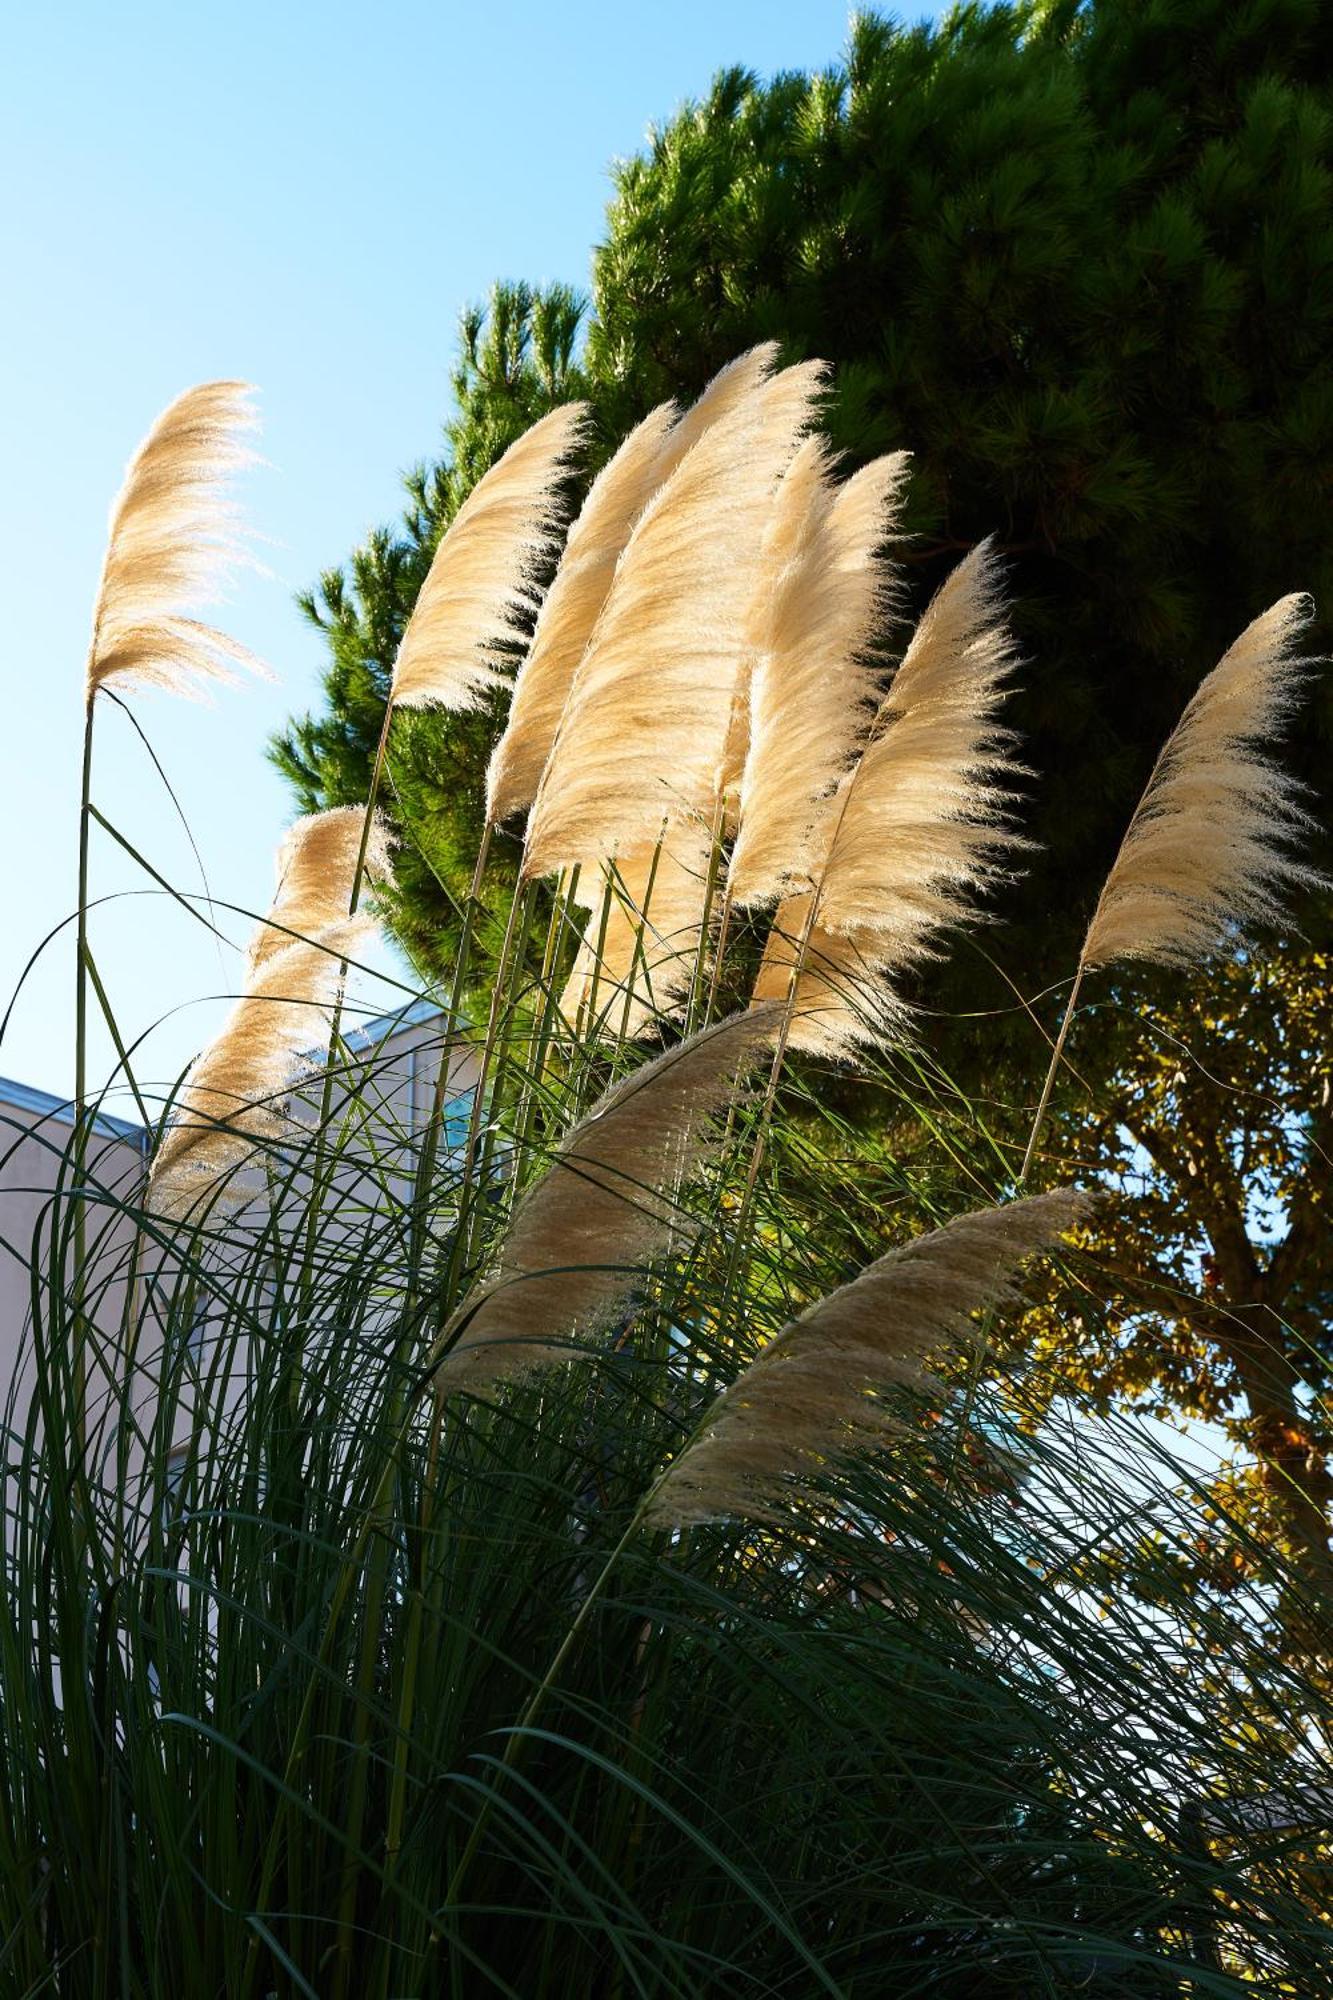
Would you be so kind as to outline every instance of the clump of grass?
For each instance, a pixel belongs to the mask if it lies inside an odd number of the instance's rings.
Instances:
[[[232,1015],[161,1118],[149,1180],[112,1169],[84,1099],[73,1134],[41,1135],[55,1178],[27,1242],[32,1321],[7,1408],[0,1659],[0,1973],[14,1993],[347,1996],[1004,1995],[1333,1994],[1319,1875],[1333,1831],[1318,1771],[1319,1665],[1271,1657],[1264,1594],[1301,1586],[1260,1549],[1253,1595],[1211,1604],[1185,1586],[1195,1482],[1149,1429],[1067,1405],[1067,1425],[1029,1409],[1021,1370],[990,1367],[978,1313],[1012,1310],[1025,1256],[1066,1257],[1095,1302],[1096,1260],[1068,1239],[1085,1208],[1073,1190],[1013,1199],[1002,1148],[931,1083],[893,984],[1002,880],[1017,763],[998,711],[1010,663],[992,558],[976,551],[934,601],[892,675],[868,643],[891,582],[880,546],[901,467],[838,486],[823,450],[800,442],[820,376],[757,350],[677,422],[658,412],[595,487],[545,605],[490,784],[494,817],[532,806],[520,889],[484,1024],[459,1019],[465,964],[414,1051],[434,1089],[404,1089],[395,1046],[343,1031],[345,974],[368,921],[360,897],[390,866],[372,813],[322,815],[295,828]],[[515,446],[440,545],[397,698],[470,701],[510,659],[578,420],[569,410]],[[1238,778],[1234,747],[1255,733],[1243,675],[1226,679],[1221,774],[1189,729],[1174,740],[1089,936],[1133,895],[1181,902],[1162,824]],[[828,1050],[938,1135],[941,1163],[928,1197],[841,1120],[800,1048]],[[844,715],[817,684],[816,744],[785,740],[777,639],[751,674],[746,623],[758,601],[848,676]],[[756,1006],[709,1023],[727,950],[733,900],[779,901]],[[1274,870],[1195,842],[1186,915],[1256,914]],[[535,878],[565,871],[539,966],[526,961]],[[660,667],[686,703],[668,731],[646,693]],[[485,843],[463,931],[483,920]],[[167,547],[167,583],[194,559]]]

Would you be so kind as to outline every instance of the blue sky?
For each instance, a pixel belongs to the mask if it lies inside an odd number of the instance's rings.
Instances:
[[[212,4],[116,8],[55,4],[11,17],[0,84],[0,251],[11,305],[0,324],[0,554],[8,715],[0,771],[11,841],[0,987],[7,998],[41,934],[73,908],[81,668],[108,507],[130,452],[162,406],[191,381],[241,375],[261,388],[266,465],[247,477],[244,498],[270,573],[236,589],[221,621],[272,664],[278,683],[223,691],[213,709],[144,696],[136,708],[186,807],[215,895],[252,908],[267,901],[275,842],[292,807],[262,754],[270,730],[314,699],[321,649],[292,606],[292,594],[398,508],[400,471],[433,450],[445,411],[458,310],[500,276],[585,282],[609,189],[607,167],[723,65],[740,60],[761,72],[831,63],[846,42],[846,0],[672,0],[671,6],[503,0],[489,6]],[[126,1033],[149,1036],[140,1062],[146,1080],[173,1078],[214,1026],[237,964],[159,895],[102,843],[94,860],[94,892],[119,898],[95,917],[93,943]],[[169,804],[124,721],[109,710],[100,720],[94,793],[103,808],[181,888],[198,886],[198,872]],[[52,952],[25,989],[0,1052],[0,1073],[64,1094],[72,1084],[72,948]],[[111,1068],[105,1040],[94,1051],[94,1076]]]

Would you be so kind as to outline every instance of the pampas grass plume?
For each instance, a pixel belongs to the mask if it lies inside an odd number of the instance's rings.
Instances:
[[[1085,1195],[1065,1189],[967,1214],[889,1253],[785,1327],[712,1406],[704,1426],[663,1476],[644,1516],[652,1526],[671,1527],[727,1518],[782,1519],[787,1504],[817,1483],[833,1461],[872,1449],[899,1422],[880,1392],[894,1384],[925,1386],[924,1362],[931,1350],[968,1339],[973,1313],[1009,1298],[1022,1260],[1053,1245],[1081,1220],[1088,1206]]]
[[[273,904],[251,941],[247,958],[252,971],[295,942],[308,940],[349,917],[354,883],[364,835],[363,877],[373,885],[390,877],[387,823],[376,813],[367,832],[364,807],[344,807],[307,815],[292,824],[277,853],[278,885]]]
[[[574,402],[554,409],[517,439],[471,491],[439,543],[398,651],[390,690],[393,707],[436,706],[460,712],[478,707],[488,690],[510,685],[514,654],[540,604],[538,578],[556,549],[562,519],[560,490],[584,429],[585,405]]]
[[[327,927],[316,942],[292,944],[258,963],[216,1037],[193,1065],[150,1166],[148,1195],[150,1209],[165,1216],[196,1214],[254,1157],[257,1148],[292,1135],[296,1128],[286,1109],[286,1097],[328,1032],[329,1015],[338,992],[343,961],[363,944],[370,920],[362,915]],[[231,1191],[241,1198],[253,1191],[236,1182]]]
[[[267,675],[267,669],[246,649],[212,627],[186,615],[190,607],[215,601],[231,572],[250,559],[229,493],[233,475],[255,457],[243,440],[256,423],[249,384],[219,380],[190,388],[167,408],[136,453],[112,509],[108,542],[97,596],[86,676],[87,702],[102,688],[158,687],[178,695],[199,697],[210,683],[232,682],[234,664]]]
[[[831,480],[831,452],[821,439],[806,439],[781,484],[752,619],[751,642],[756,661],[750,691],[750,740],[740,785],[739,829],[729,873],[730,894],[741,905],[769,901],[810,873],[817,804],[830,794],[851,765],[878,689],[876,646],[888,609],[893,579],[880,554],[891,532],[909,460],[904,452],[875,460],[838,487]]]
[[[558,568],[539,615],[530,648],[518,673],[507,723],[492,755],[487,772],[487,818],[495,825],[532,804],[575,673],[612,583],[615,567],[634,526],[660,480],[663,444],[675,416],[674,406],[668,402],[655,409],[631,432],[593,484],[572,527]]]
[[[1172,964],[1195,963],[1235,934],[1279,917],[1282,892],[1296,886],[1318,884],[1319,875],[1293,858],[1289,847],[1311,824],[1298,802],[1299,785],[1259,748],[1288,714],[1311,668],[1293,649],[1314,613],[1309,597],[1290,594],[1251,623],[1199,687],[1161,753],[1100,896],[1080,952],[1079,974],[1114,961],[1135,960]]]
[[[746,653],[745,620],[753,575],[779,479],[812,419],[824,372],[822,364],[809,362],[762,380],[712,421],[646,507],[622,555],[611,591],[578,671],[530,818],[523,872],[528,879],[652,844],[664,820],[710,819],[736,686]]]
[[[669,1050],[608,1091],[564,1140],[546,1174],[521,1197],[492,1274],[467,1297],[447,1328],[435,1378],[439,1391],[487,1389],[502,1380],[576,1358],[570,1338],[595,1333],[616,1315],[680,1220],[679,1191],[698,1173],[717,1143],[717,1118],[772,1022],[760,1013],[738,1014],[719,1022]]]
[[[570,531],[562,560],[542,608],[530,648],[517,677],[508,722],[491,758],[487,776],[487,817],[495,825],[530,805],[535,797],[577,669],[610,590],[617,565],[632,531],[651,498],[708,429],[737,406],[769,372],[776,356],[775,343],[756,348],[722,371],[687,413],[677,420],[674,403],[662,403],[630,433],[595,481]]]
[[[284,1102],[299,1077],[329,1040],[331,1012],[337,1000],[347,960],[358,955],[377,928],[369,910],[348,911],[365,821],[363,809],[347,808],[310,815],[293,824],[277,853],[278,890],[269,913],[256,929],[247,951],[244,987],[215,1038],[194,1063],[154,1155],[149,1174],[149,1204],[157,1213],[177,1216],[196,1212],[248,1163],[258,1145],[276,1142],[296,1131]],[[373,819],[366,844],[365,873],[376,884],[392,879],[383,822]]]
[[[790,1046],[843,1055],[907,1021],[907,1010],[891,984],[897,974],[937,954],[940,932],[975,914],[975,898],[1000,875],[1002,860],[1023,844],[1006,824],[1021,768],[996,717],[1014,662],[1013,645],[1002,619],[999,568],[989,544],[982,544],[958,565],[925,610],[876,717],[858,763],[826,805],[818,835],[824,856],[809,897],[791,897],[779,907],[756,988],[756,999],[791,994]],[[793,993],[790,975],[802,967]]]

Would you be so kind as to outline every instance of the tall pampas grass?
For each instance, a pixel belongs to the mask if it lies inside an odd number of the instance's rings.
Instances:
[[[348,959],[356,957],[376,931],[376,920],[368,909],[350,910],[366,819],[359,809],[340,809],[305,817],[291,828],[278,852],[279,885],[273,905],[254,933],[247,954],[244,986],[218,1034],[194,1063],[150,1164],[149,1201],[156,1213],[171,1216],[195,1215],[231,1184],[241,1198],[252,1192],[235,1179],[260,1147],[293,1135],[297,1128],[286,1103],[292,1090],[328,1044]],[[390,865],[383,826],[372,820],[362,867],[374,882],[390,880]]]
[[[711,425],[723,418],[756,387],[772,367],[777,347],[772,343],[756,348],[721,372],[686,414],[678,417],[674,403],[661,404],[633,429],[595,481],[570,531],[560,565],[543,605],[530,648],[519,671],[507,723],[493,753],[487,773],[487,817],[495,825],[533,803],[577,669],[609,593],[621,555],[648,502]]]
[[[325,928],[318,940],[292,945],[257,964],[215,1039],[194,1063],[150,1166],[148,1197],[153,1212],[168,1216],[196,1216],[228,1189],[240,1200],[254,1193],[235,1176],[264,1148],[296,1134],[298,1129],[286,1103],[293,1088],[312,1065],[317,1048],[328,1039],[330,1018],[340,990],[342,963],[363,945],[370,920],[362,915]]]
[[[585,405],[572,403],[557,407],[518,438],[472,490],[440,541],[397,653],[391,685],[391,708],[434,706],[461,712],[477,707],[490,689],[507,687],[512,679],[515,649],[526,637],[527,623],[540,607],[539,577],[557,548],[563,521],[562,487],[584,431]]]
[[[255,459],[245,440],[256,424],[250,386],[237,381],[216,381],[189,388],[166,409],[136,453],[112,509],[108,542],[95,607],[85,686],[89,705],[100,689],[158,687],[178,695],[199,696],[210,683],[230,682],[237,664],[262,673],[267,671],[251,653],[220,631],[187,615],[190,607],[214,602],[232,571],[250,559],[229,490],[235,473]]]
[[[603,921],[603,897],[592,884],[582,898],[587,914],[585,933],[561,1001],[561,1013],[573,1024],[583,1011],[585,1034],[636,1037],[653,1032],[681,1000],[691,983],[703,937],[707,900],[711,839],[709,831],[692,824],[671,828],[660,842],[606,865],[602,872],[607,900]]]
[[[810,892],[780,905],[755,990],[756,1000],[790,997],[789,1045],[844,1056],[907,1018],[893,979],[938,953],[940,933],[976,914],[976,898],[1001,876],[1005,861],[1021,843],[1007,823],[1021,768],[1010,735],[995,720],[1014,664],[1014,646],[1002,619],[1000,569],[989,544],[982,544],[958,565],[926,609],[871,727],[858,763],[826,804],[815,837],[823,852]],[[838,989],[855,980],[855,995]]]
[[[435,1378],[439,1390],[480,1389],[570,1359],[578,1352],[567,1343],[598,1331],[618,1312],[681,1220],[680,1193],[718,1144],[717,1118],[771,1023],[761,1014],[741,1013],[715,1024],[669,1050],[608,1091],[563,1142],[549,1170],[521,1198],[491,1274],[464,1300],[447,1328]]]
[[[1294,649],[1314,614],[1310,597],[1297,593],[1281,599],[1249,625],[1198,688],[1158,757],[1089,922],[1017,1179],[1021,1186],[1030,1171],[1084,980],[1089,972],[1120,961],[1186,965],[1200,961],[1221,945],[1281,916],[1283,892],[1324,879],[1290,851],[1312,822],[1299,803],[1300,786],[1261,748],[1287,718],[1313,666]]]
[[[774,899],[813,871],[812,847],[819,807],[850,768],[880,686],[876,652],[891,599],[892,577],[881,553],[892,532],[909,460],[905,452],[875,460],[838,486],[831,479],[832,455],[821,439],[807,439],[782,481],[752,618],[753,674],[750,689],[750,736],[739,791],[739,827],[728,875],[729,894],[742,906]]]
[[[707,427],[645,509],[623,553],[613,586],[580,666],[531,812],[523,870],[528,879],[570,866],[592,864],[652,842],[665,819],[711,818],[736,685],[746,653],[745,621],[756,562],[780,478],[812,420],[825,371],[811,362],[763,379]]]
[[[1238,932],[1280,917],[1282,892],[1320,879],[1288,850],[1312,823],[1298,803],[1299,786],[1261,747],[1285,720],[1308,677],[1311,664],[1294,650],[1314,615],[1311,599],[1298,594],[1285,597],[1251,623],[1202,682],[1160,754],[1090,920],[1078,963],[1080,972],[1128,959],[1167,964],[1196,963]]]
[[[586,501],[571,526],[561,561],[541,610],[530,647],[517,676],[507,723],[490,759],[487,774],[487,818],[495,825],[532,804],[579,661],[610,589],[616,566],[634,525],[660,481],[663,446],[676,414],[670,402],[656,408],[631,432],[592,485]]]
[[[387,825],[377,813],[371,816],[369,827],[361,807],[344,807],[307,815],[292,825],[279,848],[276,865],[278,884],[273,904],[249,944],[248,963],[255,970],[295,942],[307,940],[350,916],[360,876],[376,884],[391,875]]]
[[[925,1385],[924,1363],[931,1350],[968,1339],[973,1313],[1011,1297],[1022,1260],[1053,1245],[1080,1221],[1089,1204],[1079,1191],[1067,1189],[976,1211],[895,1249],[787,1325],[718,1399],[698,1432],[661,1479],[644,1514],[652,1525],[667,1527],[732,1517],[782,1520],[787,1506],[839,1459],[874,1448],[899,1422],[881,1392],[893,1385]]]

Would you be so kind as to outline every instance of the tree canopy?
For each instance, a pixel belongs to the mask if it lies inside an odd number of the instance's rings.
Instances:
[[[965,7],[936,29],[859,18],[844,63],[818,75],[725,73],[619,168],[587,309],[569,289],[498,285],[487,310],[466,314],[444,458],[411,478],[404,521],[374,535],[306,601],[330,642],[325,711],[293,723],[273,751],[305,809],[363,798],[394,649],[433,546],[474,480],[525,425],[566,396],[589,398],[603,453],[662,396],[693,396],[717,367],[759,338],[779,338],[787,360],[819,354],[837,366],[825,423],[849,468],[886,449],[914,451],[904,560],[915,610],[961,553],[992,532],[1005,552],[1026,668],[1013,712],[1035,773],[1028,823],[1045,850],[1006,906],[1005,962],[1038,976],[1060,966],[1156,749],[1193,686],[1252,614],[1291,588],[1329,602],[1328,471],[1333,414],[1328,330],[1333,309],[1328,16],[1313,0]],[[429,970],[451,960],[449,903],[476,843],[485,721],[405,717],[395,726],[394,777],[402,789],[428,770],[457,803],[432,817],[396,916],[404,943]],[[1312,775],[1330,735],[1328,697],[1304,747]]]
[[[1325,651],[1333,569],[1328,473],[1333,439],[1330,14],[1314,0],[1047,0],[1047,4],[959,9],[935,28],[860,17],[842,62],[817,75],[726,72],[619,167],[587,303],[566,288],[502,284],[465,319],[443,458],[412,476],[403,521],[376,534],[305,601],[329,644],[323,711],[294,722],[272,749],[304,810],[364,799],[396,646],[436,542],[475,480],[523,428],[561,399],[586,397],[594,420],[589,472],[663,396],[692,397],[719,366],[759,339],[777,339],[786,361],[819,355],[836,367],[823,424],[849,470],[882,451],[911,448],[903,611],[914,615],[961,555],[992,533],[1005,557],[1024,666],[1010,712],[1034,774],[1023,821],[1039,844],[986,941],[1001,977],[974,950],[929,997],[944,1012],[1012,1010],[1010,1094],[1031,1097],[1034,1037],[1011,988],[1030,996],[1070,972],[1083,923],[1158,748],[1204,674],[1254,614],[1289,590],[1313,591],[1323,621],[1311,643]],[[1087,1372],[1103,1391],[1225,1421],[1258,1461],[1250,1496],[1319,1570],[1328,1572],[1328,1264],[1323,1223],[1327,1162],[1328,910],[1317,900],[1303,915],[1309,948],[1238,961],[1205,981],[1152,983],[1153,1027],[1122,987],[1075,1035],[1072,1056],[1099,1081],[1095,1106],[1066,1086],[1049,1145],[1108,1176],[1142,1166],[1148,1207],[1110,1225],[1124,1308],[1088,1335]],[[484,767],[495,716],[401,714],[390,738],[391,817],[409,825],[392,922],[427,976],[449,972],[481,823]],[[1325,799],[1333,702],[1325,679],[1285,752]],[[500,885],[516,851],[498,842],[491,859]]]

